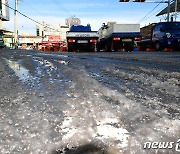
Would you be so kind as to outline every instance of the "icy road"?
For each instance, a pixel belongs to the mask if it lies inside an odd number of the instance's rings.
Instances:
[[[11,50],[0,50],[0,154],[54,154],[67,153],[86,154],[145,154],[162,153],[171,154],[180,153],[180,53],[165,53],[161,52],[153,53],[144,52],[120,53],[46,53],[35,51]]]

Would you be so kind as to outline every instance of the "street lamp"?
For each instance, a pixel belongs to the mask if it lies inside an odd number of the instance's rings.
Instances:
[[[170,0],[168,0],[167,15],[167,22],[169,22],[170,18]]]
[[[177,18],[177,1],[179,0],[175,0],[175,22]]]

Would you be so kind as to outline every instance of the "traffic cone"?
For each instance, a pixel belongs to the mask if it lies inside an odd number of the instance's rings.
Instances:
[[[170,52],[172,52],[172,48],[165,48],[165,51]]]
[[[146,52],[150,52],[151,50],[151,49],[147,47],[146,50]]]

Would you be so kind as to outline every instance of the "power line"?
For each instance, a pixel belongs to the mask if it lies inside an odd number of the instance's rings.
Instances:
[[[47,25],[45,25],[39,22],[24,14],[17,10],[16,9],[17,12],[26,18],[44,27],[46,27],[52,30],[55,30],[59,32],[57,29],[52,28]],[[7,4],[2,3],[2,4],[11,9],[15,11],[15,9],[11,7]]]
[[[27,4],[25,5],[31,8],[33,10],[37,12],[41,15],[44,16],[45,14],[39,11],[40,10],[36,8],[30,4],[25,1],[23,3]],[[51,20],[52,21],[57,22],[57,20],[53,20],[55,19]]]
[[[57,5],[55,6],[58,6],[61,10],[62,8],[64,12],[71,16],[73,15],[68,11],[70,10],[68,10],[64,7],[60,1],[56,0],[52,0],[53,3]]]
[[[164,8],[163,6],[162,8],[157,11],[148,17],[143,20],[144,21],[150,18],[151,17]]]
[[[41,12],[37,9],[35,8],[30,4],[25,1],[23,3],[27,4],[25,5],[27,6],[34,10],[35,11],[39,13],[37,14],[45,15],[41,13],[43,12]]]
[[[141,19],[138,23],[140,23],[145,20],[145,18],[155,10],[163,1],[163,0],[159,2],[150,12]],[[146,21],[148,19],[147,17]]]

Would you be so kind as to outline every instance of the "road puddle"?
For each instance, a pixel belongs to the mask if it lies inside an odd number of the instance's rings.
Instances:
[[[13,61],[8,59],[5,59],[10,68],[15,72],[16,76],[18,76],[20,80],[25,82],[26,81],[30,78],[30,76],[29,71],[18,62],[17,61]]]
[[[35,88],[40,89],[42,88],[42,86],[39,81],[39,78],[35,76],[32,76],[29,72],[29,70],[22,66],[21,62],[20,61],[16,61],[4,58],[9,67],[15,72],[15,74],[23,84],[25,84],[31,87],[31,88]]]

